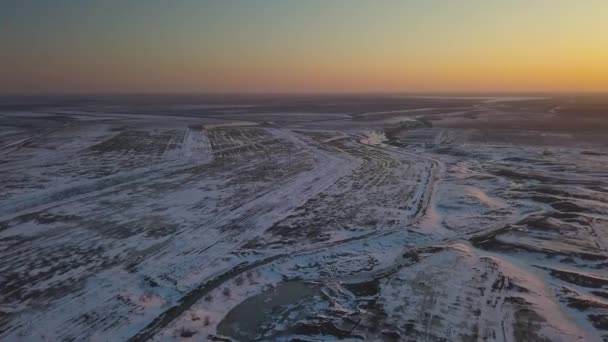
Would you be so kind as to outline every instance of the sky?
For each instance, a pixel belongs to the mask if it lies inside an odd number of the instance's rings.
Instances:
[[[0,93],[150,93],[367,92],[608,92],[608,0],[244,0],[104,0],[0,0]]]

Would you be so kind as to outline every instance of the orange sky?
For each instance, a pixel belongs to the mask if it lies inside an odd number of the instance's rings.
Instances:
[[[608,91],[608,1],[527,0],[497,1],[407,1],[403,0],[367,1],[354,0],[312,1],[182,1],[174,5],[161,1],[105,2],[87,5],[61,0],[49,5],[26,1],[0,14],[0,18],[10,29],[0,32],[0,41],[7,51],[0,59],[0,93],[66,92],[264,92],[465,91],[510,91]]]

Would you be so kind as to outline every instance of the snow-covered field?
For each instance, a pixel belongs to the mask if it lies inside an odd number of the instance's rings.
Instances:
[[[580,141],[580,131],[537,131],[533,121],[498,131],[492,123],[514,118],[554,120],[562,103],[536,103],[547,98],[496,100],[465,98],[444,110],[439,98],[427,98],[417,108],[367,107],[359,113],[336,113],[324,107],[313,113],[306,107],[289,113],[264,109],[254,113],[257,104],[229,105],[244,111],[237,114],[176,115],[175,110],[226,109],[221,104],[171,104],[172,115],[154,113],[63,108],[0,112],[0,341],[114,341],[177,340],[214,341],[365,340],[396,341],[600,341],[608,339],[608,144],[592,134]]]

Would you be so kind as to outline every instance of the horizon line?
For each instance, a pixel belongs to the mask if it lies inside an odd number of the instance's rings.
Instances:
[[[608,90],[601,90],[599,91],[325,91],[225,91],[195,91],[191,92],[187,91],[153,91],[149,92],[145,91],[107,92],[41,92],[0,92],[0,97],[61,97],[108,96],[366,96],[460,96],[464,97],[469,96],[539,96],[596,95],[608,95]]]

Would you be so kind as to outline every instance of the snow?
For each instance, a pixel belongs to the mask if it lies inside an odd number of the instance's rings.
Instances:
[[[5,290],[0,297],[0,340],[205,340],[240,326],[232,318],[252,315],[249,301],[259,301],[265,320],[257,331],[247,331],[263,340],[358,338],[373,340],[388,338],[512,341],[530,339],[599,341],[605,334],[600,323],[590,317],[608,315],[602,295],[608,288],[605,269],[608,214],[606,156],[583,154],[589,147],[566,146],[545,154],[545,147],[470,141],[476,132],[408,126],[401,136],[374,127],[366,130],[345,121],[343,128],[321,129],[307,122],[328,116],[321,113],[296,114],[289,125],[281,124],[282,113],[259,114],[231,120],[65,110],[60,113],[73,119],[68,124],[52,122],[54,115],[28,114],[26,120],[45,120],[41,131],[15,127],[2,136],[2,191],[0,201],[0,284]],[[270,129],[251,118],[256,117],[277,121]],[[350,115],[334,114],[328,120],[349,119]],[[303,297],[289,293],[300,288]]]

